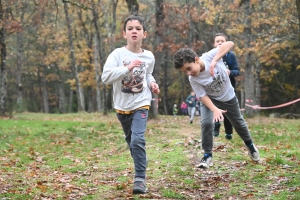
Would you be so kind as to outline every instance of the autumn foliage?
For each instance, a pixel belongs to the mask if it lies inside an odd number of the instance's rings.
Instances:
[[[172,58],[175,51],[184,46],[193,48],[199,55],[213,48],[212,43],[213,35],[218,32],[224,32],[235,44],[234,51],[237,56],[241,70],[241,76],[237,78],[238,82],[237,94],[242,108],[246,99],[252,98],[255,104],[266,106],[271,106],[295,100],[300,97],[299,80],[300,74],[299,49],[299,9],[293,0],[283,1],[250,1],[228,0],[214,1],[209,0],[199,1],[188,1],[184,4],[180,1],[105,1],[83,0],[57,0],[53,1],[43,0],[27,1],[12,0],[0,2],[1,37],[1,81],[0,108],[2,115],[15,111],[20,112],[26,111],[52,113],[57,112],[61,113],[82,111],[99,112],[112,109],[111,88],[101,83],[101,71],[107,56],[114,48],[122,46],[126,43],[122,36],[122,25],[124,18],[137,9],[144,17],[146,21],[149,35],[144,42],[144,47],[154,52],[156,56],[155,76],[160,83],[162,89],[161,97],[164,103],[158,105],[160,114],[170,114],[174,102],[178,104],[189,94],[190,88],[187,78],[173,69]],[[275,111],[282,112],[299,112],[299,103]],[[156,24],[159,15],[163,16],[162,20]],[[158,14],[157,5],[161,8],[162,14]],[[249,88],[255,88],[252,93],[248,93]],[[246,39],[250,39],[250,43],[246,44]],[[68,23],[66,19],[67,13],[69,17]]]

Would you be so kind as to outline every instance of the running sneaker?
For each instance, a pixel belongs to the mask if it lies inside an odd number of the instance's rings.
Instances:
[[[144,194],[147,192],[146,183],[145,185],[145,180],[142,178],[135,178],[134,181],[133,194]]]
[[[253,161],[259,161],[260,159],[260,155],[258,150],[254,144],[249,145],[251,146],[246,146],[247,150],[248,150],[248,154]]]
[[[213,166],[212,156],[211,156],[208,154],[204,154],[204,156],[201,160],[200,164],[197,165],[198,168],[202,168],[206,169],[210,167],[211,166]]]

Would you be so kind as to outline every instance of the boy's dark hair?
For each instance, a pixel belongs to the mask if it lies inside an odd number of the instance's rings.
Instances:
[[[190,63],[195,62],[195,57],[199,57],[198,56],[192,49],[188,48],[181,48],[175,53],[174,58],[174,67],[177,69],[181,68],[186,63]]]
[[[226,41],[228,41],[228,37],[223,33],[217,33],[214,35],[214,39],[218,36],[223,36],[224,37]]]
[[[143,18],[143,17],[137,14],[132,14],[134,15],[131,15],[125,19],[124,24],[124,28],[123,28],[126,33],[126,28],[127,22],[132,20],[136,20],[142,25],[144,33],[146,30],[145,22]]]

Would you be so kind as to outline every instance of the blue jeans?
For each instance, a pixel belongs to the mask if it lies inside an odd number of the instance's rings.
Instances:
[[[148,116],[148,110],[146,109],[139,109],[141,110],[137,110],[132,114],[121,114],[117,113],[118,118],[121,123],[125,136],[125,141],[126,141],[128,145],[134,162],[135,172],[135,176],[138,177],[145,177],[147,165],[146,149],[145,148],[146,143],[144,135],[145,134]]]
[[[252,140],[251,137],[248,127],[240,111],[240,109],[238,101],[236,97],[234,97],[234,98],[226,102],[222,102],[212,99],[211,100],[217,108],[228,111],[222,115],[225,115],[232,125],[238,134],[244,142]],[[208,108],[201,102],[201,130],[202,144],[202,148],[204,151],[204,153],[208,153],[210,154],[212,153],[213,143],[213,130],[214,126],[213,119],[213,112]]]
[[[193,121],[195,114],[196,108],[194,107],[188,107],[188,113],[190,117],[190,121]]]

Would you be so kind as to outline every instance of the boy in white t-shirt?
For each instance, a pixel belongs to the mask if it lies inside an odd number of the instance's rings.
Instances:
[[[199,57],[193,50],[186,48],[179,49],[174,56],[174,67],[187,74],[191,85],[197,96],[201,101],[201,124],[202,144],[202,148],[204,151],[204,155],[198,167],[203,168],[207,168],[212,165],[213,132],[214,122],[221,121],[224,119],[223,114],[227,117],[247,147],[248,153],[252,160],[259,161],[260,157],[259,151],[253,143],[248,127],[241,113],[238,101],[235,95],[234,89],[231,84],[226,68],[221,58],[232,49],[234,42],[228,41],[217,47]]]

